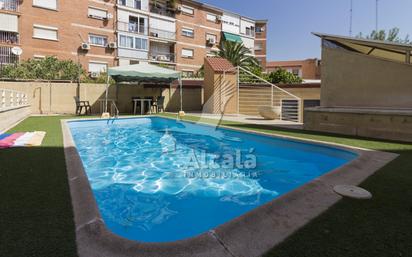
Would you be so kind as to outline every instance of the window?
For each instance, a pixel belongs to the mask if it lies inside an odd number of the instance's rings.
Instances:
[[[90,73],[98,73],[105,72],[107,69],[107,63],[99,62],[89,62],[88,69]]]
[[[147,39],[137,38],[135,38],[135,48],[138,49],[146,50],[148,49],[147,46]]]
[[[44,8],[48,9],[57,10],[57,0],[33,0],[33,6],[38,7]]]
[[[255,50],[259,51],[263,50],[263,44],[261,43],[256,43],[255,48]]]
[[[106,36],[102,36],[98,35],[89,34],[89,43],[93,45],[99,46],[103,46],[106,47],[108,42],[108,38]]]
[[[101,19],[106,19],[108,15],[108,14],[107,10],[97,8],[93,7],[88,7],[88,16],[92,18]]]
[[[182,35],[188,37],[192,37],[193,39],[194,35],[194,30],[190,28],[182,28]]]
[[[50,27],[38,25],[33,25],[33,38],[51,40],[58,40],[58,29],[54,27]]]
[[[251,26],[252,27],[246,27],[246,35],[250,36],[254,36],[255,34],[255,27]]]
[[[258,33],[260,33],[264,32],[264,27],[260,26],[256,27],[255,31]]]
[[[129,16],[129,18],[128,31],[131,32],[142,34],[146,34],[146,19],[142,17]]]
[[[192,8],[188,6],[183,5],[181,9],[183,14],[192,15],[194,15],[194,8]]]
[[[121,47],[138,49],[139,50],[147,50],[148,48],[148,43],[147,39],[140,38],[136,37],[121,35],[120,34],[119,41],[119,46]]]
[[[119,45],[120,47],[133,48],[134,44],[134,38],[130,36],[120,35],[119,40]]]
[[[182,50],[181,54],[183,58],[193,58],[194,54],[194,50],[192,49],[182,49]]]
[[[301,69],[295,68],[291,70],[291,73],[295,75],[296,76],[300,76],[300,70]]]
[[[217,37],[216,35],[207,33],[206,35],[206,39],[207,43],[214,44],[218,43],[217,42]]]
[[[193,70],[183,70],[182,73],[182,77],[185,78],[193,78],[195,74]]]
[[[215,22],[217,21],[217,15],[211,14],[208,13],[206,17],[208,21]]]
[[[42,60],[46,58],[44,55],[33,55],[33,59],[36,60]]]

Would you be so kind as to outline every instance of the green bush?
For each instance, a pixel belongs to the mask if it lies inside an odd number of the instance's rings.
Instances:
[[[39,60],[31,59],[27,60],[20,63],[16,65],[8,65],[3,67],[1,71],[0,77],[4,78],[15,79],[28,79],[51,80],[65,80],[76,81],[79,77],[79,72],[81,77],[86,76],[86,72],[80,65],[76,63],[71,60],[59,60],[54,57],[48,57]]]
[[[299,77],[283,69],[279,69],[275,71],[270,73],[268,76],[268,80],[272,83],[277,84],[298,84],[302,83],[302,79]]]

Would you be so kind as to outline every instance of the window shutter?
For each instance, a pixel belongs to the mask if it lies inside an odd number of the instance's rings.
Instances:
[[[16,15],[6,14],[4,13],[0,13],[0,31],[18,32],[18,16]]]
[[[55,10],[57,9],[57,0],[33,0],[33,5],[35,6],[42,7]]]

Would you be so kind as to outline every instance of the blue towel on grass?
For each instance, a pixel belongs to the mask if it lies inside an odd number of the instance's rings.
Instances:
[[[11,135],[9,134],[0,134],[0,140],[1,140]]]

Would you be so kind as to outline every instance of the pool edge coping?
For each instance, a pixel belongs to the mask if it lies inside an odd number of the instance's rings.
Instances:
[[[169,243],[144,243],[123,238],[112,233],[105,225],[102,219],[89,182],[69,128],[67,123],[71,121],[103,120],[99,118],[89,119],[65,119],[61,120],[63,135],[65,157],[75,222],[76,232],[76,241],[79,257],[106,256],[129,256],[178,257],[189,256],[220,257],[261,256],[325,211],[342,198],[333,191],[333,186],[339,184],[358,185],[375,172],[399,156],[398,154],[371,150],[334,143],[264,132],[224,126],[218,126],[226,129],[277,138],[282,138],[299,142],[307,142],[357,153],[358,157],[345,165],[329,172],[247,213],[229,221],[196,237]],[[201,122],[185,121],[189,123],[213,126],[210,124]],[[175,120],[175,118],[152,115],[147,117],[156,117]],[[131,119],[139,117],[127,117],[124,119]]]

